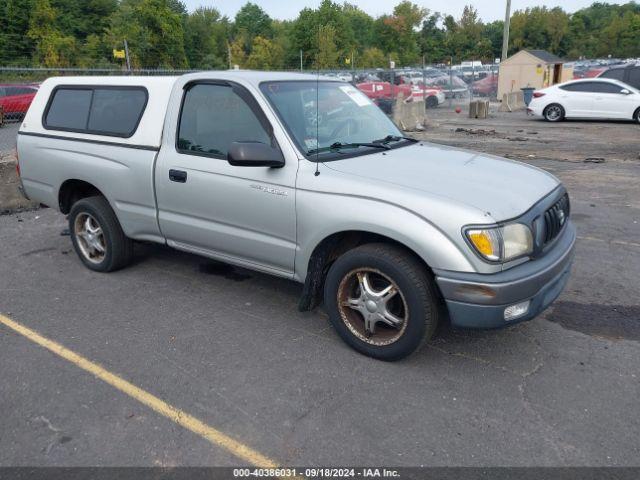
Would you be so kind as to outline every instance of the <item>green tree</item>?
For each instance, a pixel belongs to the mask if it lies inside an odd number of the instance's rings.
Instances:
[[[228,66],[227,40],[230,30],[230,26],[227,17],[223,17],[218,10],[212,7],[199,7],[185,19],[185,52],[190,68],[222,69]]]
[[[319,35],[320,30],[330,27],[333,33],[332,42],[336,51],[336,60],[333,65],[337,66],[337,59],[350,57],[352,52],[356,46],[353,31],[347,17],[344,14],[343,7],[329,0],[323,0],[317,10],[306,8],[301,11],[298,17],[293,23],[290,34],[292,51],[302,50],[305,55],[305,67],[309,67],[311,63],[316,67],[321,46],[317,40],[323,39],[325,35]],[[328,44],[324,43],[321,47],[326,50]]]
[[[465,6],[461,17],[456,23],[455,28],[451,27],[447,37],[447,43],[450,55],[460,60],[483,59],[490,59],[493,55],[493,50],[491,40],[484,35],[485,31],[484,25],[480,19],[477,11],[472,5]]]
[[[336,68],[339,56],[339,54],[334,39],[336,35],[335,27],[329,24],[326,25],[322,25],[318,26],[317,41],[318,48],[314,64],[315,68],[322,69]]]
[[[171,9],[168,0],[122,0],[118,9],[112,17],[108,35],[113,47],[121,47],[124,40],[128,41],[132,64],[137,67],[156,68],[186,68],[187,62],[184,47],[184,33],[181,15]]]
[[[47,67],[68,67],[75,64],[77,57],[77,47],[75,38],[71,36],[63,35],[56,26],[56,22],[58,15],[58,11],[52,7],[49,0],[36,0],[34,6],[30,19],[29,28],[26,35],[35,43],[34,60],[37,65],[41,65]]]
[[[244,68],[246,65],[247,56],[244,47],[244,43],[242,39],[238,38],[229,44],[230,62],[232,66],[238,65],[240,68]]]
[[[345,21],[351,33],[352,42],[345,44],[346,49],[350,47],[357,51],[362,52],[374,43],[374,19],[356,6],[348,3],[344,3],[342,10]]]
[[[483,37],[487,39],[491,45],[492,54],[492,58],[501,58],[503,40],[504,26],[504,21],[500,20],[484,25]]]
[[[78,40],[83,41],[90,35],[103,35],[109,24],[109,18],[118,8],[118,0],[51,0],[51,5],[58,13],[56,20],[56,26],[63,34],[72,36]]]
[[[421,50],[419,44],[419,35],[416,30],[421,24],[424,18],[428,16],[429,11],[409,1],[405,0],[394,7],[393,15],[383,15],[376,20],[374,29],[378,47],[386,52],[397,52],[401,64],[406,65],[417,64],[420,60]]]
[[[360,57],[360,67],[367,68],[381,68],[388,67],[388,59],[382,50],[375,47],[371,47],[364,50],[364,51]]]
[[[262,8],[256,4],[248,2],[241,7],[235,17],[235,21],[233,27],[233,35],[234,39],[241,39],[244,45],[245,52],[248,56],[252,49],[252,42],[255,37],[267,38],[270,39],[273,35],[272,20]]]
[[[0,0],[0,64],[4,65],[17,64],[26,65],[30,62],[35,46],[32,38],[26,35],[29,28],[30,16],[34,8],[34,0]]]
[[[251,53],[247,59],[246,64],[247,68],[258,70],[277,70],[282,68],[283,64],[283,52],[282,48],[278,43],[263,37],[258,36],[253,39],[252,45],[253,45]]]
[[[549,9],[545,7],[535,7],[515,12],[511,21],[510,48],[511,53],[524,49],[544,49],[563,56],[566,52],[566,36],[570,30],[569,26],[570,16],[560,8]]]
[[[432,13],[426,17],[423,22],[420,34],[420,48],[426,62],[435,63],[444,61],[448,55],[445,43],[445,30],[438,25],[442,19],[440,13]]]

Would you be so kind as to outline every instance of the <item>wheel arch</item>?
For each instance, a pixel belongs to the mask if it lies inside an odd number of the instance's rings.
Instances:
[[[339,256],[361,245],[372,243],[383,243],[399,247],[415,258],[422,265],[430,276],[434,276],[432,268],[415,249],[400,241],[383,234],[365,230],[343,230],[324,237],[314,248],[308,261],[303,291],[300,299],[299,306],[299,311],[310,311],[321,303],[325,278],[330,267]]]
[[[101,190],[91,183],[80,179],[68,179],[61,184],[58,193],[58,205],[61,213],[65,214],[69,213],[74,203],[83,198],[94,196],[99,196],[106,197]]]

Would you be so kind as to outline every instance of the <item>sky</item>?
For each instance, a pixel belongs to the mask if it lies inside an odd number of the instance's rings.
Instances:
[[[463,0],[447,0],[447,2],[430,0],[413,0],[413,2],[430,10],[452,15],[457,18],[460,16],[465,5],[472,4],[478,11],[483,21],[491,21],[505,18],[506,0],[485,0],[481,1]],[[305,7],[315,8],[320,4],[320,0],[299,0],[295,2],[284,0],[251,0],[261,6],[274,19],[292,19],[297,17],[299,11]],[[549,7],[561,6],[565,11],[572,12],[592,4],[595,0],[512,0],[512,11],[543,5]],[[234,17],[238,9],[248,0],[183,0],[190,11],[200,6],[213,6],[229,17]],[[384,13],[391,13],[393,7],[401,0],[349,0],[349,3],[355,4],[368,13],[374,16],[378,16]],[[613,3],[622,4],[628,1],[605,0],[604,3]],[[333,0],[341,4],[343,0]]]

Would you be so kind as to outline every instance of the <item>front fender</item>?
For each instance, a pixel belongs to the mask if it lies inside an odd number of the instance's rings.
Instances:
[[[313,191],[298,189],[297,194],[298,226],[298,249],[295,262],[295,278],[302,282],[306,277],[310,258],[315,248],[326,238],[337,233],[349,231],[358,231],[377,234],[390,238],[402,244],[417,254],[432,268],[465,272],[475,272],[474,267],[468,258],[445,233],[427,219],[412,211],[401,206],[377,199],[363,196]]]

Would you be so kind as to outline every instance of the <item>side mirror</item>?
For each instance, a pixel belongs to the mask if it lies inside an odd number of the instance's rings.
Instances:
[[[622,89],[620,92],[620,94],[625,95],[630,95],[633,93],[630,90],[626,89]]]
[[[227,159],[232,166],[257,167],[282,167],[285,163],[284,158],[280,150],[260,142],[232,142],[228,150]]]

